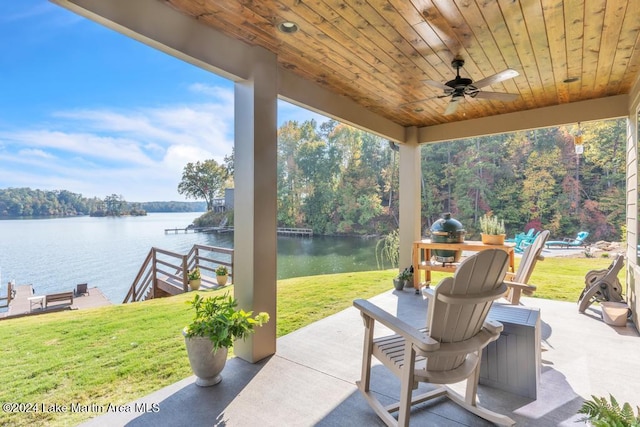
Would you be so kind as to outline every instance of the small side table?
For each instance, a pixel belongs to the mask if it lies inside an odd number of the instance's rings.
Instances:
[[[28,298],[28,300],[30,304],[30,311],[33,311],[33,307],[39,304],[41,309],[45,308],[44,307],[44,303],[45,297],[44,295],[40,296],[33,296]]]
[[[494,303],[488,315],[487,319],[497,320],[503,324],[504,328],[498,340],[491,343],[484,348],[482,356],[479,383],[536,400],[541,374],[541,324],[540,309],[521,306],[506,305]]]

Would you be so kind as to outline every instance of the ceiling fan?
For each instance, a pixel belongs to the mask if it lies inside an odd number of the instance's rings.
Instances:
[[[464,59],[456,58],[451,63],[452,67],[456,69],[456,77],[444,84],[433,80],[425,80],[425,83],[444,90],[444,94],[436,97],[439,98],[452,97],[444,113],[445,116],[452,114],[457,110],[459,102],[467,96],[474,98],[478,98],[496,100],[508,102],[517,99],[517,94],[494,92],[481,91],[480,88],[498,83],[515,77],[519,75],[517,71],[510,68],[495,74],[475,82],[468,78],[464,78],[460,76],[460,70],[464,65]]]

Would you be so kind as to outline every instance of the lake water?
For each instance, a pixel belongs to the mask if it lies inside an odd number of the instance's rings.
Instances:
[[[201,233],[163,234],[166,228],[184,228],[200,215],[199,213],[151,213],[145,217],[100,218],[88,217],[0,220],[0,295],[6,295],[7,282],[14,279],[17,284],[32,284],[38,294],[73,290],[77,283],[87,282],[90,287],[98,287],[114,303],[121,303],[151,247],[156,247],[184,254],[196,243],[229,248],[233,247],[233,234],[207,234]],[[372,270],[376,269],[375,251],[376,239],[324,237],[303,238],[295,237],[278,237],[278,279],[320,274]]]

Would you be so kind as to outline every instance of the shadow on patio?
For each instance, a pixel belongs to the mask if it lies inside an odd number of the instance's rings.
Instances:
[[[91,420],[83,425],[172,426],[366,426],[383,425],[357,390],[355,384],[360,374],[363,333],[362,322],[355,308],[350,308],[278,339],[277,354],[257,364],[251,364],[237,358],[229,360],[223,374],[224,380],[217,386],[206,388],[195,387],[193,376],[129,404],[130,412],[105,414]],[[542,320],[542,366],[540,383],[536,400],[480,385],[478,397],[482,405],[495,411],[507,414],[522,426],[574,426],[582,416],[576,414],[585,397],[614,395],[620,402],[629,402],[634,406],[640,404],[640,395],[637,391],[640,380],[640,339],[631,322],[625,327],[610,327],[599,318],[599,308],[593,308],[585,315],[579,315],[576,304],[524,297],[524,306],[540,308]],[[463,426],[490,425],[443,398],[416,406],[412,414],[412,425]],[[370,300],[414,325],[425,325],[426,301],[411,290],[387,292]],[[372,382],[372,389],[391,401],[398,398],[399,381],[383,367],[377,365]]]

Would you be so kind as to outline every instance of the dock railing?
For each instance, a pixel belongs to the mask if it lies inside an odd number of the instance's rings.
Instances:
[[[158,248],[152,247],[141,266],[123,302],[128,303],[181,293],[189,291],[188,280],[188,272],[198,267],[201,271],[203,282],[215,282],[215,280],[207,280],[208,272],[215,278],[215,270],[218,266],[225,265],[229,270],[229,277],[233,279],[233,249],[195,244],[186,255]],[[160,289],[161,284],[165,285]]]
[[[195,233],[216,233],[220,234],[225,233],[231,233],[235,231],[233,226],[220,225],[222,226],[193,227],[179,228],[176,227],[164,229],[164,234]],[[277,235],[291,236],[308,237],[313,237],[313,229],[309,228],[281,227],[277,227]]]

